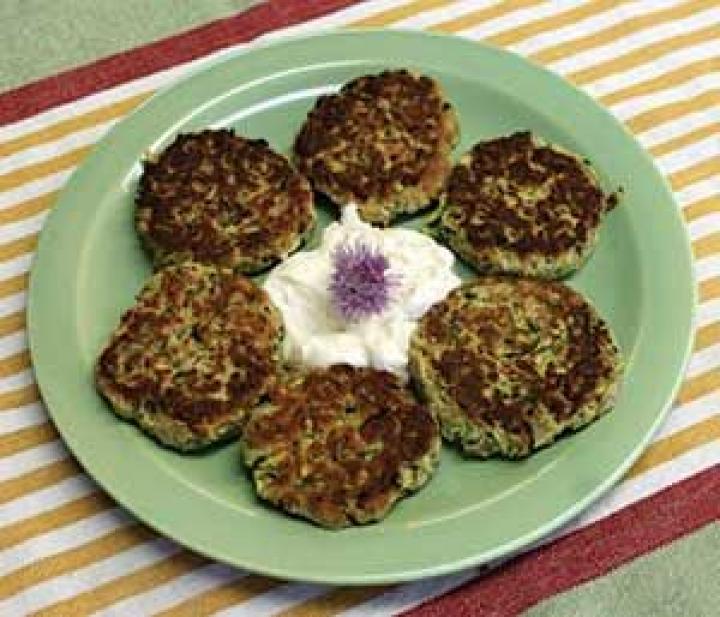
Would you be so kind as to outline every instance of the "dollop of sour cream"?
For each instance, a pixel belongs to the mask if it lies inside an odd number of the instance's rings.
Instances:
[[[418,321],[428,309],[461,283],[452,270],[454,260],[453,253],[422,233],[404,228],[378,229],[360,220],[354,204],[343,208],[341,221],[330,224],[325,230],[319,248],[298,252],[272,270],[264,285],[271,298],[282,314],[285,326],[283,355],[288,362],[313,367],[323,367],[340,363],[388,370],[407,381],[408,349],[411,335]],[[358,243],[371,246],[380,251],[389,262],[389,272],[399,283],[393,287],[389,304],[382,313],[354,321],[343,320],[332,305],[329,287],[333,265],[333,252],[339,245],[352,246]]]

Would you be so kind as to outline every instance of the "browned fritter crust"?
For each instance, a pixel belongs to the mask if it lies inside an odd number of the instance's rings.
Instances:
[[[436,82],[428,77],[403,70],[393,70],[374,75],[360,77],[344,85],[339,93],[319,98],[297,137],[294,146],[295,161],[300,171],[309,177],[315,189],[325,194],[338,205],[354,202],[358,204],[361,217],[368,222],[385,225],[401,213],[412,213],[427,205],[440,193],[451,167],[450,153],[459,136],[455,113]]]
[[[410,352],[410,370],[430,408],[438,415],[444,436],[470,455],[485,457],[500,454],[513,458],[526,456],[536,449],[552,442],[564,431],[584,426],[609,409],[613,404],[621,375],[622,363],[618,349],[607,326],[591,305],[579,294],[561,283],[500,277],[485,277],[467,282],[433,307],[422,318],[412,338]]]
[[[393,374],[371,369],[337,365],[298,376],[273,391],[269,405],[253,414],[245,428],[241,439],[244,460],[251,470],[258,494],[264,499],[292,514],[305,517],[323,526],[334,528],[376,521],[385,516],[398,499],[425,484],[437,465],[440,443],[438,427],[430,412],[419,404]]]
[[[244,273],[258,272],[297,249],[313,227],[315,219],[312,190],[307,179],[293,169],[285,157],[272,150],[264,140],[251,140],[235,135],[233,131],[222,129],[180,135],[154,160],[145,161],[137,198],[136,228],[158,265],[190,260],[235,268]]]
[[[543,278],[561,278],[580,267],[595,245],[598,227],[605,213],[616,204],[616,195],[604,195],[591,168],[578,157],[557,147],[541,143],[528,132],[519,132],[512,135],[478,143],[453,169],[443,196],[437,235],[481,272],[510,273]]]
[[[232,271],[193,263],[163,268],[151,278],[139,294],[135,305],[125,313],[99,358],[96,367],[96,381],[99,389],[119,415],[133,420],[165,444],[184,450],[202,447],[236,433],[250,410],[259,404],[275,380],[278,366],[278,349],[282,332],[281,320],[265,291],[243,276]]]

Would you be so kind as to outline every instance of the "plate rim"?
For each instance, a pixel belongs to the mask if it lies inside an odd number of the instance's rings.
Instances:
[[[246,48],[224,53],[192,69],[185,75],[160,89],[120,121],[101,139],[63,187],[42,228],[30,272],[27,306],[27,334],[37,385],[44,402],[55,397],[49,390],[43,362],[36,363],[36,358],[41,357],[43,343],[38,340],[43,327],[39,301],[44,253],[48,250],[48,229],[53,229],[66,207],[67,196],[83,178],[77,173],[91,166],[98,158],[98,150],[131,121],[178,88],[221,65],[233,63],[242,57],[291,44],[306,44],[321,39],[383,36],[403,38],[411,41],[434,39],[483,49],[483,53],[491,53],[513,58],[513,62],[527,65],[557,86],[571,91],[604,115],[606,120],[622,130],[626,139],[634,143],[644,159],[654,170],[654,181],[658,182],[669,201],[675,204],[674,217],[683,231],[684,247],[683,256],[689,266],[689,308],[684,329],[687,333],[677,372],[663,404],[650,427],[619,466],[592,490],[557,516],[523,535],[483,553],[469,552],[465,558],[438,562],[423,568],[380,574],[339,574],[334,576],[303,574],[285,569],[281,564],[271,566],[249,562],[186,540],[165,522],[160,522],[132,502],[132,497],[115,487],[104,471],[100,473],[71,430],[57,419],[50,403],[46,404],[48,412],[67,447],[89,476],[120,505],[146,524],[181,545],[213,559],[268,576],[314,583],[356,585],[404,582],[424,577],[445,574],[507,556],[527,548],[554,531],[583,511],[612,487],[640,456],[665,418],[681,385],[691,353],[694,336],[693,326],[698,297],[697,286],[692,273],[693,260],[689,235],[666,177],[659,170],[652,156],[640,145],[632,133],[605,108],[587,94],[555,73],[511,51],[496,48],[486,44],[447,34],[383,29],[345,29],[316,32],[258,41]]]

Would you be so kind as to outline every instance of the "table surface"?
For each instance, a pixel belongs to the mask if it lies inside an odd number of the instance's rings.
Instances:
[[[486,0],[349,1],[155,0],[151,3],[77,0],[10,0],[0,5],[0,36],[4,46],[0,69],[0,615],[146,615],[336,615],[445,615],[614,616],[716,616],[720,597],[720,267],[720,1],[661,2]],[[68,454],[50,421],[34,384],[25,331],[25,290],[36,237],[58,191],[95,142],[147,96],[220,53],[266,38],[325,28],[386,26],[420,28],[457,34],[510,49],[556,71],[591,94],[622,120],[653,156],[674,189],[693,242],[700,299],[694,352],[675,407],[643,456],[614,490],[543,546],[502,564],[404,585],[354,588],[287,583],[262,577],[204,559],[147,529],[105,495]]]

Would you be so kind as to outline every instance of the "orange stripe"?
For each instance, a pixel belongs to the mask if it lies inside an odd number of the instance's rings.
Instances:
[[[39,214],[47,210],[57,197],[58,191],[54,191],[26,201],[24,201],[10,207],[0,210],[0,225],[7,224]]]
[[[714,6],[714,0],[698,2],[687,2],[667,9],[651,12],[624,20],[620,23],[612,25],[590,34],[545,48],[530,56],[535,61],[543,64],[547,64],[584,51],[614,42],[630,34],[646,28],[690,16],[698,12],[701,8]]]
[[[0,298],[19,293],[24,291],[27,289],[28,279],[28,275],[25,273],[0,281]]]
[[[321,597],[309,600],[280,613],[275,617],[331,617],[351,607],[369,600],[392,588],[385,586],[372,586],[370,587],[340,587]]]
[[[720,212],[720,197],[716,196],[712,196],[693,203],[683,209],[683,213],[687,221],[691,221],[714,212]]]
[[[38,130],[7,141],[0,144],[0,158],[5,157],[25,149],[63,138],[68,135],[103,123],[123,116],[130,112],[150,96],[153,92],[144,92],[120,100],[116,102],[67,119]]]
[[[447,21],[432,25],[427,28],[430,31],[451,33],[471,28],[481,23],[501,16],[521,8],[536,6],[544,3],[543,0],[513,0],[513,2],[504,2],[470,12]]]
[[[720,343],[720,321],[718,321],[699,328],[695,335],[695,350],[698,351],[713,345]]]
[[[720,297],[720,276],[704,280],[699,285],[699,298],[700,302],[707,302]]]
[[[256,596],[267,592],[280,585],[280,582],[266,577],[249,575],[238,580],[227,583],[193,597],[155,615],[155,617],[202,617],[212,615],[224,609],[243,603]]]
[[[631,67],[650,62],[667,53],[693,45],[714,40],[720,39],[720,28],[716,23],[702,29],[674,36],[645,46],[639,49],[617,56],[610,60],[569,74],[567,78],[577,84],[587,84],[616,73],[624,71]]]
[[[702,126],[687,133],[658,144],[649,149],[650,153],[657,158],[673,151],[678,150],[713,135],[720,135],[720,124],[712,123],[706,126]]]
[[[183,551],[178,554],[163,560],[156,564],[142,568],[103,584],[89,591],[52,605],[35,613],[39,617],[67,617],[71,615],[88,615],[130,596],[136,595],[158,586],[209,563],[206,559],[187,551]]]
[[[46,511],[10,525],[0,527],[0,549],[6,549],[53,530],[74,523],[108,509],[115,507],[114,503],[102,493],[96,492],[62,505],[56,508]]]
[[[351,26],[361,28],[382,26],[394,22],[413,16],[421,12],[430,10],[452,4],[452,0],[419,0],[405,5],[389,9],[360,19],[352,22]]]
[[[58,439],[59,436],[53,426],[49,423],[45,423],[37,426],[32,426],[10,433],[6,433],[0,436],[0,457],[4,457],[12,455],[24,450]]]
[[[41,490],[83,472],[73,459],[68,458],[47,465],[38,469],[0,483],[0,504],[8,502],[38,490]]]
[[[626,479],[635,477],[684,454],[693,449],[720,439],[720,416],[714,416],[675,433],[654,443],[646,449],[643,455],[633,466],[627,474]]]
[[[5,191],[13,189],[34,179],[40,176],[50,175],[73,167],[79,164],[91,150],[92,146],[84,146],[65,153],[57,157],[23,167],[7,174],[0,175],[0,191]]]
[[[156,538],[152,532],[138,524],[134,524],[120,528],[76,548],[70,549],[22,566],[6,575],[0,578],[0,588],[5,596],[11,596],[42,582],[90,565],[115,554]],[[81,613],[73,612],[65,615],[77,615]]]
[[[600,102],[607,106],[611,106],[620,102],[636,97],[648,95],[658,91],[683,84],[700,75],[711,73],[720,69],[720,57],[713,57],[690,63],[679,68],[662,74],[654,78],[629,85],[599,98]]]
[[[689,185],[717,175],[720,180],[720,156],[713,156],[713,157],[696,163],[671,174],[668,179],[672,187],[677,190]]]
[[[719,90],[711,90],[685,100],[665,104],[634,116],[626,122],[627,126],[634,132],[639,133],[650,129],[658,125],[691,113],[709,108],[716,107],[718,103]]]
[[[26,405],[39,401],[39,392],[35,384],[31,384],[22,388],[0,394],[0,411],[7,410]]]
[[[698,260],[720,252],[720,232],[715,232],[696,240],[693,244],[693,253]]]
[[[720,367],[696,376],[685,381],[681,388],[677,398],[681,404],[686,404],[712,392],[720,391]]]
[[[0,318],[0,338],[23,329],[25,328],[25,312],[17,312]]]
[[[589,3],[584,3],[563,12],[533,21],[488,37],[486,41],[492,44],[503,47],[512,45],[546,31],[555,30],[594,15],[598,15],[621,5],[617,0],[595,0]]]
[[[23,351],[0,360],[0,378],[3,378],[21,371],[27,370],[30,366],[30,355],[28,351]]]

